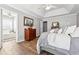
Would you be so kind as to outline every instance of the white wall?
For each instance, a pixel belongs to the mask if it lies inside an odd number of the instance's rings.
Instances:
[[[60,25],[60,27],[71,26],[72,25],[76,25],[77,18],[77,14],[70,14],[68,15],[61,16],[55,17],[53,17],[53,21],[59,21]]]
[[[19,18],[18,23],[20,25],[16,26],[20,29],[18,29],[18,33],[16,33],[20,35],[18,37],[19,41],[18,39],[19,42],[24,40],[24,24],[22,23],[24,23],[23,19],[24,21],[24,16],[29,17],[34,19],[34,25],[36,28],[36,32],[37,30],[36,34],[39,35],[39,29],[38,18],[31,15],[29,15],[20,11],[17,10],[6,5],[0,5],[0,7],[5,8],[12,11],[17,13],[18,15],[18,20]]]
[[[36,36],[39,36],[40,34],[40,18],[34,18],[34,25],[36,29]]]
[[[2,21],[1,18],[2,20],[1,15],[1,7],[0,9],[0,49],[1,47],[1,43],[2,37],[1,33],[2,35],[1,31],[2,33],[2,26],[1,25]]]
[[[48,21],[48,31],[50,31],[51,30],[52,22],[58,21],[60,23],[60,27],[70,26],[73,25],[77,25],[77,14],[70,14],[68,15],[56,16],[55,17],[51,16],[53,17],[44,18],[43,21]]]

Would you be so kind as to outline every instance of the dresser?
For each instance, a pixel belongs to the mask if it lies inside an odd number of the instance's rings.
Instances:
[[[32,40],[36,38],[36,29],[30,28],[26,29],[24,29],[25,36],[24,34],[25,37],[25,40],[28,41]]]

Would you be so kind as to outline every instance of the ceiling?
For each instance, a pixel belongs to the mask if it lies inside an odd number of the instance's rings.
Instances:
[[[17,14],[16,13],[9,10],[3,8],[2,10],[2,14],[3,16],[7,16],[11,18],[15,17]]]
[[[8,5],[10,6],[24,12],[28,12],[27,11],[34,14],[38,16],[45,17],[49,17],[48,13],[49,14],[54,13],[53,16],[61,14],[62,14],[66,13],[64,14],[68,13],[72,13],[79,12],[79,5],[71,4],[12,4]],[[48,10],[44,9],[49,5],[54,6]],[[54,7],[55,7],[55,8],[54,9]],[[60,13],[60,11],[61,11],[61,12]],[[62,11],[63,11],[63,12],[62,13]]]

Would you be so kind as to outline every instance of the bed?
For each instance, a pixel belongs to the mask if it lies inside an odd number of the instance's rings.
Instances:
[[[50,41],[52,42],[52,43],[49,44],[49,41],[48,41],[48,36],[50,34],[50,32],[45,32],[41,34],[41,36],[39,38],[37,43],[37,53],[40,54],[40,52],[43,50],[47,51],[48,52],[52,53],[52,54],[55,54],[55,55],[79,55],[79,47],[78,46],[79,46],[79,36],[78,33],[79,33],[79,26],[78,29],[75,29],[75,32],[74,32],[72,30],[73,34],[70,35],[68,34],[69,32],[67,32],[67,34],[64,33],[63,35],[62,33],[52,33],[52,34],[58,35],[58,37],[57,40],[59,40],[57,43],[54,44],[54,42],[53,42],[54,40],[56,40],[56,37],[54,36],[53,41],[50,40],[50,37],[49,38]],[[63,41],[62,41],[63,43],[61,44],[61,41],[58,39],[59,37],[62,38],[61,40],[64,38],[65,38]],[[68,38],[66,38],[67,36]],[[58,42],[60,43],[58,44]],[[52,38],[53,36],[51,37]],[[64,41],[65,41],[65,44]],[[68,41],[68,40],[70,40]],[[66,43],[66,42],[68,42]],[[77,34],[76,34],[77,33]],[[69,39],[68,39],[69,38]],[[66,39],[67,39],[67,40]],[[66,41],[65,40],[66,40]],[[68,43],[69,42],[69,43]],[[58,44],[58,45],[57,45]]]

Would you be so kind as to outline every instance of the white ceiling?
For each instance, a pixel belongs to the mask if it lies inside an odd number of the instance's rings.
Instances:
[[[54,15],[53,16],[55,16],[55,13],[56,15],[58,14],[59,15],[59,14],[64,14],[64,13],[71,13],[71,12],[76,12],[79,11],[79,5],[74,5],[74,4],[51,4],[52,6],[55,6],[56,8],[51,8],[50,10],[46,10],[45,7],[50,4],[11,4],[9,6],[13,7],[19,10],[26,12],[27,11],[33,13],[34,14],[42,17],[49,17],[49,15],[46,14],[51,14],[51,12],[54,13]],[[60,11],[59,10],[61,10],[61,13],[59,13]],[[62,12],[62,11],[64,11]],[[65,12],[63,13],[63,12]],[[59,11],[59,12],[58,11]]]
[[[14,12],[3,8],[2,10],[2,14],[3,16],[7,16],[11,18],[16,16],[17,14]]]

